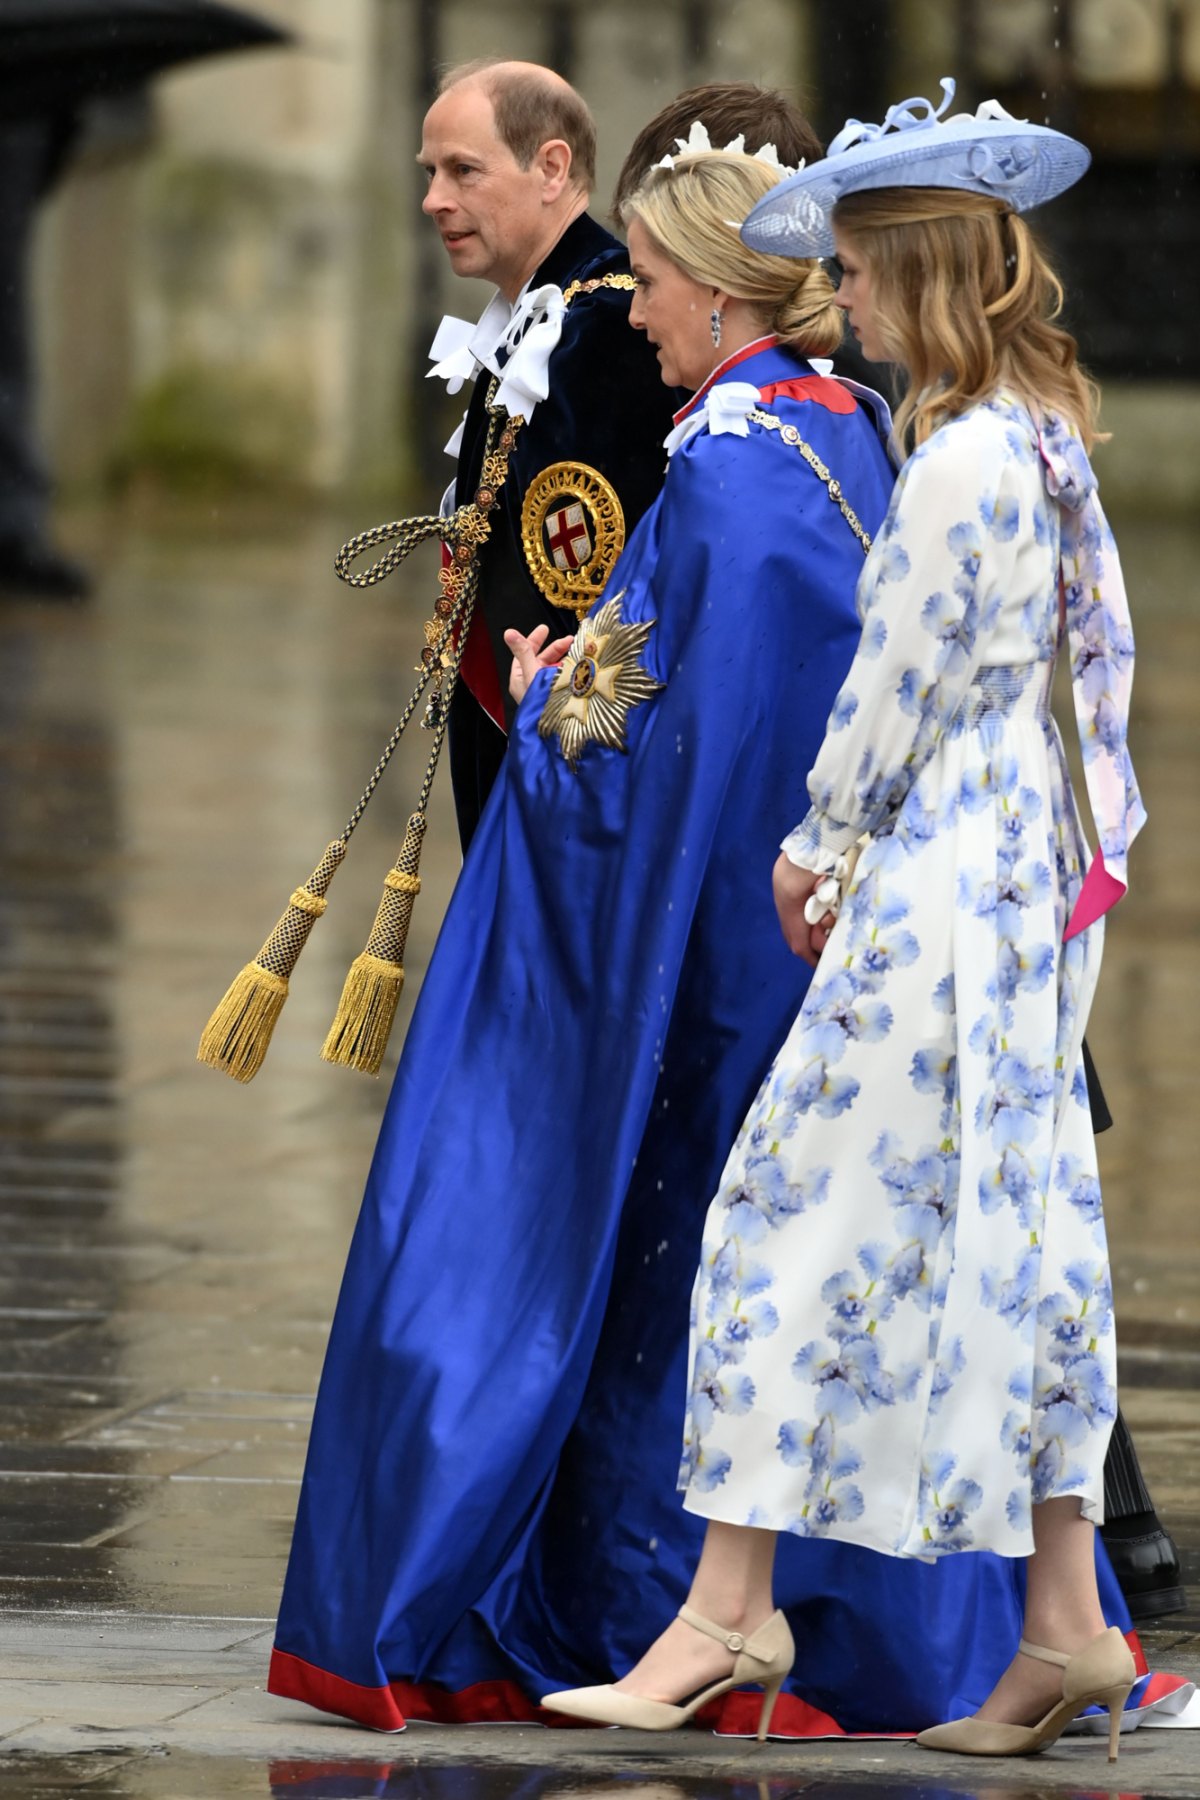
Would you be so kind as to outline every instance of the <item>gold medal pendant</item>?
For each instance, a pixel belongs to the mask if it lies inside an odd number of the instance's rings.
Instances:
[[[627,719],[631,710],[664,686],[646,673],[640,658],[656,620],[622,623],[620,607],[623,591],[582,622],[548,696],[537,728],[544,739],[557,735],[565,762],[575,773],[584,750],[590,742],[625,752]]]
[[[582,619],[600,597],[625,543],[624,513],[615,490],[597,470],[580,463],[559,463],[546,468],[533,481],[524,496],[521,519],[522,544],[529,573],[542,595],[555,606],[573,611]]]

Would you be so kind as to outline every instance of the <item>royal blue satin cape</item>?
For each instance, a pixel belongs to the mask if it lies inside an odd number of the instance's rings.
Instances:
[[[627,620],[654,620],[642,661],[662,689],[628,714],[626,751],[589,745],[575,773],[537,726],[554,673],[540,674],[519,710],[509,752],[460,876],[406,1039],[353,1238],[324,1366],[277,1633],[271,1687],[378,1725],[401,1722],[392,1690],[490,1688],[490,1717],[514,1694],[514,1717],[548,1690],[622,1674],[684,1599],[704,1524],[683,1511],[675,1489],[686,1381],[689,1300],[705,1212],[744,1112],[799,1007],[810,973],[784,946],[773,910],[770,875],[780,840],[806,808],[806,778],[859,634],[852,599],[865,552],[811,467],[776,434],[753,425],[748,436],[697,434],[674,456],[662,494],[630,538],[609,586]],[[982,1554],[910,1564],[838,1544],[782,1541],[776,1583],[800,1649],[791,1689],[849,1730],[912,1730],[979,1705],[1020,1636],[1020,1568]],[[893,476],[867,410],[832,411],[825,381],[776,345],[733,366],[726,377],[768,388],[808,377],[809,389],[768,401],[817,450],[869,531],[885,513]]]

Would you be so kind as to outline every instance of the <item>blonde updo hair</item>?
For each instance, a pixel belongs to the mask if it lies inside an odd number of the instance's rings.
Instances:
[[[711,150],[677,158],[673,167],[654,167],[620,207],[625,225],[637,218],[660,250],[691,278],[749,303],[767,332],[776,333],[787,346],[805,355],[831,355],[843,341],[843,321],[829,278],[820,262],[759,253],[747,247],[740,238],[738,224],[781,177],[753,156]]]
[[[877,326],[885,350],[909,375],[909,389],[894,418],[897,441],[919,444],[940,424],[1006,387],[1032,408],[1053,410],[1075,424],[1088,450],[1097,438],[1098,388],[1078,362],[1076,340],[1055,322],[1062,306],[1063,288],[1029,226],[1002,200],[965,191],[900,187],[847,194],[834,208],[834,226],[859,252],[870,276]]]

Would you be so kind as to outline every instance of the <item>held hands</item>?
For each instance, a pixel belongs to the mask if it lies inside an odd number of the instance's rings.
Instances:
[[[815,968],[835,924],[835,915],[827,910],[816,925],[811,925],[805,917],[805,904],[823,878],[819,874],[796,867],[785,854],[780,853],[773,870],[773,895],[783,934],[789,949]]]
[[[504,632],[505,645],[514,653],[509,682],[509,692],[515,702],[520,703],[529,685],[540,670],[560,664],[569,650],[573,641],[570,635],[546,644],[550,629],[545,623],[534,628],[528,638],[512,627]]]

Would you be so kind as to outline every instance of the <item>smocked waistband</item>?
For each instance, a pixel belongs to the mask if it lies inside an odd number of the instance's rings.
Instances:
[[[1030,719],[1044,723],[1050,719],[1050,691],[1053,674],[1053,664],[1040,661],[1017,665],[995,665],[982,668],[972,682],[958,710],[958,716],[966,726],[978,726],[991,720]]]

